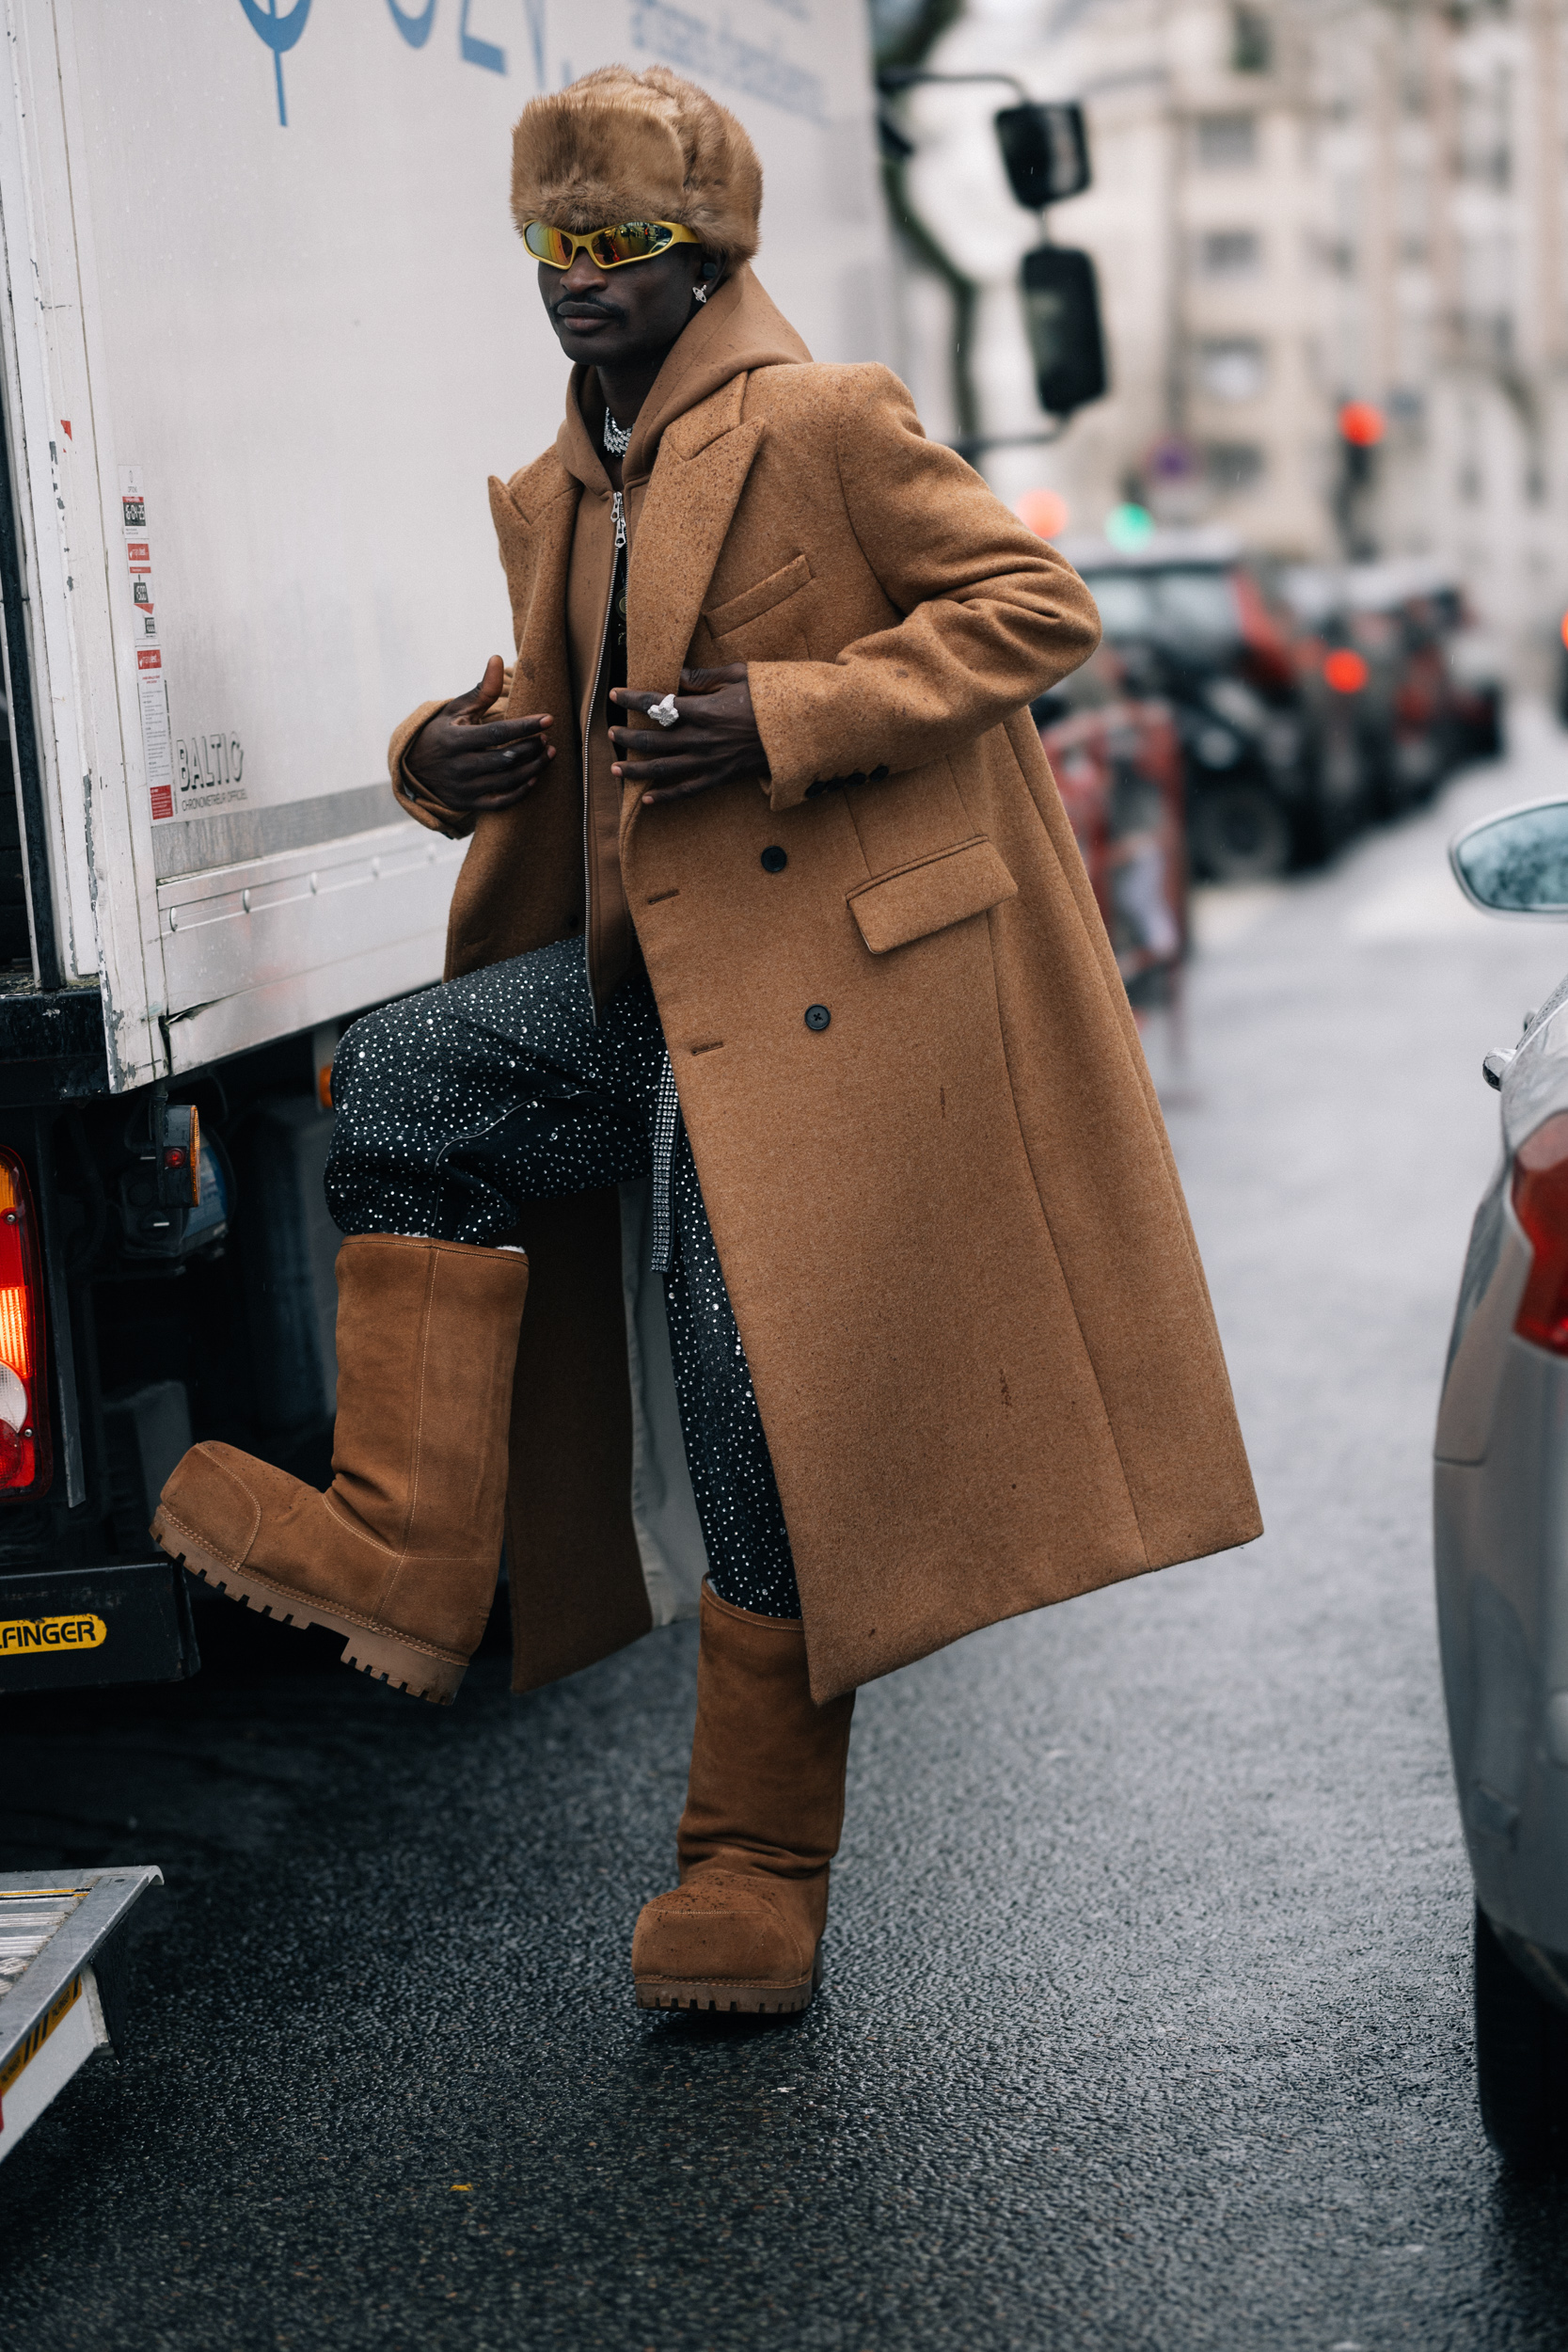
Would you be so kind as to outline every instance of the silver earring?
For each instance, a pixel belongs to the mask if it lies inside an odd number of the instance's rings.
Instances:
[[[693,289],[693,298],[700,305],[705,305],[708,297],[709,288],[705,284],[699,283]]]

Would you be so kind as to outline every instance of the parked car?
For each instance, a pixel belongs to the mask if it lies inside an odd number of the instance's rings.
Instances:
[[[1568,977],[1527,1021],[1518,1044],[1487,1053],[1483,1073],[1500,1094],[1502,1149],[1497,1168],[1475,1216],[1449,1345],[1434,1445],[1434,1552],[1444,1689],[1460,1808],[1475,1888],[1475,2036],[1481,2115],[1488,2136],[1504,2157],[1526,2169],[1568,2165]],[[1499,913],[1568,918],[1568,799],[1554,799],[1488,818],[1458,836],[1449,854],[1460,884],[1476,904]]]
[[[1299,655],[1304,671],[1321,677],[1323,693],[1339,697],[1356,739],[1376,815],[1392,817],[1428,799],[1448,773],[1464,760],[1495,755],[1500,744],[1501,687],[1495,650],[1473,623],[1459,588],[1427,563],[1401,561],[1333,566],[1291,567],[1280,573],[1280,591],[1301,629]]]
[[[1164,702],[1132,697],[1103,653],[1078,678],[1078,703],[1061,690],[1037,699],[1032,709],[1134,1010],[1174,1004],[1188,943],[1187,874],[1181,742],[1173,712]]]
[[[1495,757],[1502,751],[1505,703],[1504,672],[1500,647],[1474,616],[1462,591],[1450,585],[1434,599],[1444,628],[1457,759],[1462,762]]]
[[[1354,832],[1366,815],[1366,780],[1354,725],[1335,696],[1323,693],[1317,667],[1300,660],[1292,624],[1230,534],[1212,531],[1170,532],[1130,552],[1101,540],[1068,537],[1060,545],[1097,596],[1106,637],[1126,666],[1130,685],[1169,703],[1180,733],[1185,770],[1188,835],[1195,872],[1218,880],[1259,880],[1329,853]]]

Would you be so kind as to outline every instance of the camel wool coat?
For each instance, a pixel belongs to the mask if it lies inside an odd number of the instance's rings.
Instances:
[[[686,665],[745,661],[770,775],[649,810],[628,786],[617,810],[619,879],[659,1010],[700,1180],[771,1453],[797,1566],[814,1693],[821,1702],[990,1623],[1257,1536],[1261,1527],[1201,1265],[1126,993],[1026,704],[1092,651],[1099,622],[1085,587],[957,454],[926,439],[903,386],[879,365],[813,365],[747,267],[723,286],[666,359],[624,466],[641,486],[627,585],[629,685],[663,694]],[[518,1231],[532,1262],[515,1395],[509,1551],[519,1689],[574,1670],[695,1604],[703,1560],[673,1411],[662,1308],[638,1266],[644,1210],[611,1191],[523,1207]],[[516,638],[508,709],[556,713],[557,759],[523,803],[477,819],[451,906],[449,977],[583,931],[586,761],[568,667],[568,575],[584,486],[580,427],[490,494]],[[393,784],[420,821],[463,833],[402,768],[427,703],[392,738]]]

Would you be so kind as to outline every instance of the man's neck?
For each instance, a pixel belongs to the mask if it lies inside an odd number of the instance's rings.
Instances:
[[[671,345],[630,366],[612,372],[601,368],[596,371],[600,389],[610,414],[617,425],[624,430],[632,427],[661,369]]]

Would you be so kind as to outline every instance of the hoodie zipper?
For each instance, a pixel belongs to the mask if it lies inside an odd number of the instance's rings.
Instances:
[[[601,704],[607,647],[627,544],[623,492],[612,491],[612,517],[614,540],[611,579],[604,614],[591,707],[590,732],[585,732],[582,750],[584,909],[585,962],[589,968],[591,1013],[596,1028],[599,1011],[594,995],[591,960],[594,923],[594,866],[591,834],[591,780],[590,771],[592,727],[601,723]]]

